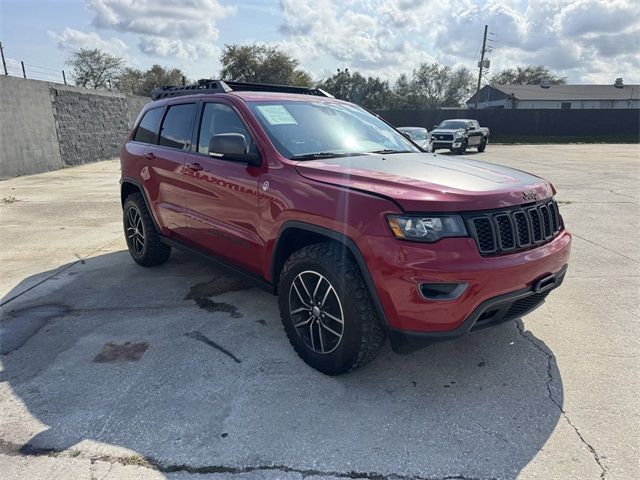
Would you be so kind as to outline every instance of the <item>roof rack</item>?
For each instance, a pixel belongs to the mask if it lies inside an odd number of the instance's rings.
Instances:
[[[151,98],[154,100],[170,97],[203,93],[224,93],[232,90],[223,81],[213,80],[199,80],[196,84],[177,86],[164,86],[154,89],[151,93]]]
[[[150,97],[154,100],[177,96],[208,93],[223,93],[235,91],[276,92],[302,94],[333,98],[333,96],[321,89],[297,86],[265,84],[217,80],[201,79],[195,84],[180,86],[164,86],[153,90]]]

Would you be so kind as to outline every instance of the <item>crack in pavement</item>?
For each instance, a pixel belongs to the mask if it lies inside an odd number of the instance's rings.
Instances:
[[[640,261],[637,260],[604,246],[583,237],[573,232],[571,234],[575,237],[585,241],[593,245],[620,256],[629,260],[636,263],[640,263]]]
[[[316,477],[329,477],[359,480],[497,480],[497,477],[472,477],[460,474],[440,476],[430,476],[391,474],[383,474],[375,472],[366,472],[354,471],[344,472],[297,468],[279,464],[268,464],[240,467],[220,465],[194,466],[183,464],[164,464],[151,457],[145,457],[138,455],[122,456],[77,454],[78,450],[72,450],[73,454],[65,455],[69,450],[50,448],[40,448],[27,444],[21,445],[0,439],[0,454],[12,456],[50,456],[58,459],[73,458],[88,459],[92,465],[98,462],[104,462],[112,464],[107,474],[111,472],[113,464],[151,469],[163,473],[185,473],[197,475],[223,473],[221,474],[238,475],[254,472],[269,471],[279,471],[285,473],[299,473],[303,478]]]
[[[535,348],[544,354],[547,360],[547,378],[545,384],[549,398],[559,411],[569,426],[573,429],[580,440],[588,449],[601,470],[600,479],[605,480],[607,469],[603,464],[600,456],[593,446],[587,441],[579,430],[572,422],[558,401],[554,397],[551,388],[551,383],[553,379],[552,370],[552,362],[556,358],[543,347],[530,335],[524,330],[524,325],[521,319],[516,321],[516,327],[519,335],[530,343]]]
[[[54,277],[78,264],[84,264],[86,259],[103,249],[120,240],[120,237],[117,238],[90,252],[82,257],[75,253],[73,254],[79,259],[64,266],[54,269],[53,273],[20,292],[5,300],[0,303],[0,307],[9,303],[46,282]]]
[[[640,200],[639,198],[633,195],[626,194],[614,191],[615,190],[610,189],[609,191],[614,194],[617,195],[626,197],[635,199],[636,200]]]

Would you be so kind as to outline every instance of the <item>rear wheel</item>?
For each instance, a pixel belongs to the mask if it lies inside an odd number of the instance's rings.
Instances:
[[[486,148],[487,142],[487,140],[484,136],[481,141],[477,147],[477,151],[480,152],[484,152]]]
[[[133,193],[127,196],[123,206],[123,221],[126,240],[129,252],[136,263],[146,267],[161,265],[167,261],[171,252],[171,248],[160,241],[160,237],[156,229],[143,197],[141,193]]]
[[[294,253],[285,264],[279,281],[279,305],[284,329],[294,349],[307,364],[328,375],[337,375],[351,371],[369,362],[375,357],[385,341],[385,333],[373,307],[370,296],[358,267],[348,252],[336,245],[324,243],[308,246]]]

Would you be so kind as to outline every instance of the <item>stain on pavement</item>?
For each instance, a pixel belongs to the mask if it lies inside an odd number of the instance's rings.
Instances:
[[[103,346],[102,350],[96,356],[92,362],[101,363],[128,362],[136,362],[140,360],[148,348],[150,343],[144,342],[135,343],[127,342],[120,344],[109,342]]]
[[[209,282],[199,283],[191,287],[184,300],[194,300],[199,307],[210,312],[220,312],[229,313],[232,318],[241,318],[242,314],[238,312],[237,307],[228,303],[213,301],[212,297],[218,296],[228,292],[247,290],[253,288],[241,279],[224,275],[213,279]]]

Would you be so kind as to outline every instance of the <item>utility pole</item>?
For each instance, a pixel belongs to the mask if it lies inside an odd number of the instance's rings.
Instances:
[[[484,58],[486,47],[487,34],[488,30],[488,25],[485,25],[483,39],[481,55],[479,66],[479,71],[477,87],[476,94],[476,100],[475,109],[478,109],[479,101],[479,93],[481,84],[482,74],[484,66]]]
[[[8,75],[7,66],[6,68],[6,63],[4,55],[4,52],[1,41],[0,44],[0,56],[2,57],[2,61],[5,75]]]
[[[27,78],[25,68],[24,62],[22,61],[21,60],[21,64],[23,75],[23,77],[26,79]]]

